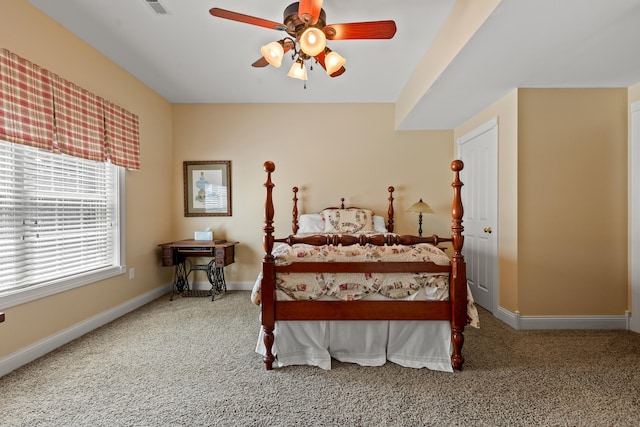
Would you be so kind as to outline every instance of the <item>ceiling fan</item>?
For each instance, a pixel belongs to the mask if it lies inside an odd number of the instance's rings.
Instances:
[[[209,12],[213,16],[285,32],[289,35],[280,40],[269,43],[261,48],[262,57],[253,63],[253,67],[264,67],[270,64],[276,67],[280,67],[284,53],[291,51],[294,62],[288,74],[289,77],[307,80],[307,72],[304,63],[312,58],[332,77],[340,76],[345,70],[344,65],[347,60],[326,46],[326,40],[373,39],[390,39],[396,34],[396,23],[392,20],[374,21],[336,24],[326,24],[326,14],[322,6],[322,0],[301,0],[287,6],[284,11],[282,23],[267,20],[218,8],[212,8]]]

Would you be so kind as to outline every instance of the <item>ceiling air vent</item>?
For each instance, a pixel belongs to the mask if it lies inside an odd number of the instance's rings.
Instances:
[[[145,0],[147,4],[151,7],[156,14],[166,14],[168,13],[165,7],[157,0]]]

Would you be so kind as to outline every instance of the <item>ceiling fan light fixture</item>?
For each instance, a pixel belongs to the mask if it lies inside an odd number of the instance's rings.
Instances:
[[[346,63],[346,59],[334,51],[329,51],[329,53],[325,56],[325,60],[326,72],[330,75],[339,70]]]
[[[310,70],[313,70],[313,62],[320,65],[332,77],[338,77],[345,72],[344,66],[346,59],[331,51],[326,45],[327,40],[380,40],[393,38],[397,30],[396,23],[392,20],[384,20],[361,22],[351,22],[339,24],[327,24],[326,14],[322,6],[324,0],[300,0],[292,3],[284,9],[282,23],[215,7],[208,10],[211,15],[220,18],[284,32],[288,34],[283,39],[261,47],[262,56],[251,65],[258,68],[265,67],[270,64],[278,68],[285,53],[289,53],[294,64],[287,75],[293,78],[307,80],[307,72],[304,62],[310,60]],[[156,2],[160,0],[144,0],[148,2]]]
[[[260,51],[265,60],[271,65],[277,68],[281,66],[282,59],[284,54],[284,49],[281,43],[277,41],[275,41],[261,47]]]
[[[302,32],[298,38],[299,45],[301,50],[306,54],[313,57],[323,52],[326,46],[326,37],[323,31],[316,27],[308,27]]]
[[[308,80],[307,71],[303,61],[300,60],[293,63],[287,76],[293,78],[303,80],[305,81]]]

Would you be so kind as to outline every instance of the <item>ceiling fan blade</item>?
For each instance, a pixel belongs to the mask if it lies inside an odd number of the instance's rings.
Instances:
[[[259,57],[261,58],[255,61],[255,62],[251,64],[253,68],[254,67],[258,67],[257,68],[261,67],[265,67],[269,65],[269,64],[265,58],[263,57]]]
[[[323,0],[300,0],[298,8],[298,15],[301,20],[308,23],[312,25],[315,24],[319,17],[322,6]]]
[[[247,15],[218,8],[213,8],[209,10],[209,11],[212,16],[218,17],[235,21],[272,29],[279,30],[283,29],[282,24],[274,21],[271,21]]]
[[[326,55],[324,51],[315,56],[315,58],[325,71],[326,71],[325,59]],[[342,67],[330,75],[332,77],[336,77],[342,75],[346,70],[343,65]]]
[[[396,34],[396,23],[392,20],[378,21],[337,24],[326,25],[323,29],[326,35],[327,39],[334,40],[359,39],[390,39]]]

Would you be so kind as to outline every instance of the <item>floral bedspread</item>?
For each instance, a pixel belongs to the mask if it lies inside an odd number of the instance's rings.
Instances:
[[[358,300],[375,293],[394,299],[407,298],[422,290],[429,295],[423,299],[438,300],[446,299],[448,295],[448,274],[418,273],[295,273],[289,274],[281,273],[276,277],[276,287],[294,300],[315,300],[327,295],[344,300]],[[276,264],[285,265],[295,262],[365,262],[388,261],[398,262],[405,261],[429,261],[442,265],[449,265],[449,259],[443,251],[431,245],[423,244],[412,246],[380,246],[372,245],[332,246],[315,246],[299,244],[294,246],[282,245],[274,250]]]
[[[327,296],[347,301],[360,300],[375,293],[391,299],[444,301],[448,299],[449,289],[449,273],[278,273],[276,280],[276,289],[283,298],[291,300],[316,300]],[[294,262],[372,262],[380,261],[393,262],[415,261],[432,262],[439,265],[449,265],[450,259],[443,251],[430,244],[380,246],[370,245],[335,246],[331,245],[317,246],[302,244],[276,246],[273,253],[277,265],[288,265]],[[469,291],[468,312],[471,323],[477,323],[477,311]],[[255,284],[252,294],[252,301],[256,304],[260,305],[260,296],[261,276]]]
[[[446,300],[448,296],[448,273],[396,273],[392,274],[370,273],[279,273],[276,279],[276,288],[294,300],[315,300],[325,296],[335,297],[344,300],[358,300],[375,293],[394,299],[413,297],[430,300]],[[449,265],[449,259],[443,251],[430,244],[421,244],[410,246],[383,246],[369,245],[335,246],[331,245],[319,246],[297,244],[292,246],[280,245],[274,249],[273,254],[277,265],[287,265],[293,262],[325,262],[430,261],[440,265]],[[254,289],[254,302],[259,304],[258,289]],[[422,295],[414,295],[420,291]]]

